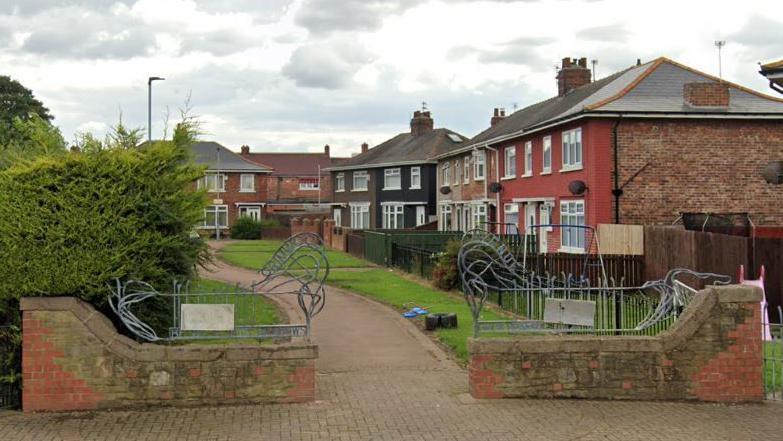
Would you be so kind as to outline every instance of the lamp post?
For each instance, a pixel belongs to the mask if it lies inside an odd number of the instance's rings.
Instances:
[[[148,80],[148,141],[151,142],[151,111],[152,89],[152,81],[160,81],[165,80],[165,78],[159,77],[149,77]]]

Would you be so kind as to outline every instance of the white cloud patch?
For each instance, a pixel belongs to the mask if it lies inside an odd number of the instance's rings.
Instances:
[[[348,86],[352,81],[353,77],[363,66],[371,61],[372,57],[367,50],[358,44],[347,40],[331,42],[311,44],[299,47],[292,53],[290,61],[282,69],[283,74],[296,82],[298,86],[330,89],[339,89]]]

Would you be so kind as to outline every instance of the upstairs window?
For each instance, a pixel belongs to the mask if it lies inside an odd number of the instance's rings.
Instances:
[[[240,192],[255,192],[255,180],[253,174],[241,174],[240,179]]]
[[[353,184],[352,191],[367,191],[368,187],[369,176],[367,171],[354,171],[353,174]]]
[[[401,189],[401,172],[400,168],[394,168],[390,169],[384,169],[384,190],[397,190]]]
[[[562,169],[565,170],[582,169],[582,137],[581,128],[572,130],[568,131],[562,133],[563,160]]]
[[[208,174],[198,180],[198,188],[200,189],[204,188],[209,192],[225,192],[226,175],[213,173],[212,174]]]
[[[420,167],[411,167],[410,172],[410,189],[421,189],[421,171]]]
[[[470,158],[471,157],[467,156],[463,159],[463,182],[467,185],[470,181]]]
[[[504,153],[505,173],[504,177],[511,178],[516,176],[516,151],[515,146],[510,146],[505,148]]]
[[[441,186],[449,186],[449,185],[451,181],[450,166],[450,162],[445,162],[442,166],[442,173]]]
[[[525,169],[524,176],[532,176],[533,164],[533,155],[532,142],[528,140],[525,144],[525,165],[524,163]]]
[[[335,187],[335,191],[340,192],[344,191],[345,189],[345,177],[344,173],[340,173],[336,175]]]
[[[460,172],[460,168],[459,161],[455,159],[454,163],[453,174],[453,185],[459,185],[460,181],[460,176],[459,178]]]
[[[319,178],[299,178],[299,190],[310,191],[319,190],[320,186],[319,185]]]
[[[547,136],[543,138],[542,154],[543,158],[542,169],[542,173],[551,173],[551,165],[552,161],[551,154],[551,136]]]
[[[476,151],[473,159],[474,161],[474,180],[483,180],[485,177],[485,150],[480,150]]]

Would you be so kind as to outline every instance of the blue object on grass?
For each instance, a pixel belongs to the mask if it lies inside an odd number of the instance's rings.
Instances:
[[[410,311],[403,313],[403,316],[407,318],[412,318],[417,316],[418,314],[414,312]]]

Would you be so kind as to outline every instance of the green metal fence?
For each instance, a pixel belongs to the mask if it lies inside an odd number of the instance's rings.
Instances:
[[[375,264],[388,266],[392,266],[392,246],[397,245],[413,247],[423,250],[435,252],[439,252],[443,250],[447,242],[452,239],[461,239],[463,232],[443,232],[427,231],[405,230],[373,230],[371,231],[365,231],[365,258]]]
[[[437,262],[439,251],[435,251],[404,245],[392,244],[392,251],[391,266],[419,276],[423,278],[430,278],[433,270]]]

